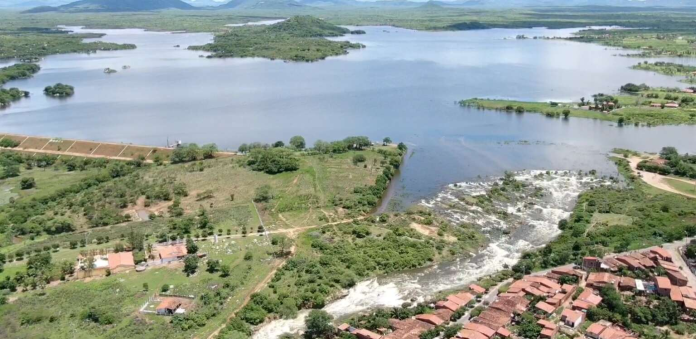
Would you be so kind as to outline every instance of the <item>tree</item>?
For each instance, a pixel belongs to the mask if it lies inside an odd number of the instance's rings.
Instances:
[[[383,145],[385,146],[392,143],[392,139],[389,137],[385,137],[383,140]]]
[[[618,122],[618,126],[620,127],[624,126],[625,120],[625,118],[623,117],[619,117]]]
[[[570,110],[566,109],[562,112],[564,118],[567,119],[568,119],[568,118],[570,114]]]
[[[188,276],[195,274],[198,268],[199,261],[197,256],[193,255],[188,255],[184,260],[184,270],[183,270],[187,275]]]
[[[24,177],[26,178],[22,178],[20,182],[20,188],[23,190],[31,189],[36,187],[35,179],[32,177]]]
[[[366,159],[365,155],[361,154],[356,154],[352,157],[352,161],[354,165],[356,165],[360,163],[362,163],[366,161]]]
[[[323,153],[330,153],[331,149],[331,144],[327,142],[321,140],[317,140],[314,144],[314,149],[316,152]]]
[[[249,146],[245,143],[243,144],[241,144],[238,148],[238,152],[243,154],[249,151]]]
[[[282,141],[276,141],[273,145],[274,148],[281,148],[285,146],[284,142]]]
[[[198,247],[194,240],[190,237],[186,239],[186,244],[187,254],[192,255],[197,253],[198,251]]]
[[[257,171],[264,172],[268,174],[276,174],[285,172],[298,170],[300,164],[299,160],[292,151],[284,148],[279,148],[265,149],[259,148],[251,151],[247,163],[253,171]]]
[[[305,140],[302,136],[294,136],[290,139],[289,143],[292,147],[298,150],[301,150],[305,148],[306,147]]]
[[[518,329],[518,335],[523,338],[530,339],[534,339],[538,337],[541,332],[542,328],[538,325],[535,317],[530,312],[526,312],[522,314],[520,323]]]
[[[304,336],[306,338],[329,338],[333,337],[334,329],[333,325],[331,324],[332,318],[327,312],[320,310],[312,310],[307,317],[305,321],[306,329]]]
[[[214,273],[219,271],[220,269],[220,261],[218,260],[213,260],[211,259],[207,261],[207,267],[206,271],[210,273]]]
[[[673,325],[677,324],[681,313],[678,305],[674,302],[666,298],[662,298],[656,306],[652,308],[652,318],[654,323],[658,326]]]
[[[261,186],[256,188],[255,193],[255,197],[254,195],[253,201],[258,203],[262,202],[266,202],[270,201],[273,197],[273,195],[271,191],[271,187],[268,185],[263,185]]]
[[[288,251],[292,244],[292,241],[286,237],[281,235],[274,235],[271,240],[271,244],[274,246],[278,246],[278,250],[276,253],[277,256],[281,257],[286,255]]]
[[[231,273],[231,269],[230,265],[221,265],[220,268],[220,276],[223,277],[229,277]]]
[[[400,142],[397,147],[398,150],[402,152],[406,151],[407,150],[407,146],[402,142]]]
[[[142,288],[143,286],[143,291],[148,291],[149,289],[149,285],[146,281],[144,284],[143,282]]]

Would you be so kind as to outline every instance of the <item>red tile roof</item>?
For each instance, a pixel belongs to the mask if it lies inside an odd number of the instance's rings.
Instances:
[[[459,336],[464,339],[486,339],[489,338],[479,332],[466,329],[462,329],[459,333]]]
[[[587,334],[590,334],[595,336],[599,336],[606,328],[604,325],[597,323],[592,323],[594,324],[590,325],[586,331]]]
[[[453,302],[449,301],[438,301],[436,304],[436,308],[441,309],[447,309],[453,311],[457,311],[461,306]]]
[[[494,336],[496,331],[488,327],[483,325],[470,322],[469,322],[462,328],[478,332],[489,338],[493,336],[493,334]]]
[[[118,253],[109,253],[108,256],[109,269],[113,270],[119,267],[126,266],[130,266],[134,267],[135,266],[132,252],[120,252]]]
[[[568,321],[572,323],[575,323],[583,317],[583,313],[578,311],[575,311],[570,309],[566,309],[562,312],[561,317],[562,319],[566,319]]]
[[[496,333],[501,336],[504,337],[510,337],[512,334],[509,330],[503,327],[501,327],[497,329]]]
[[[378,334],[365,329],[357,329],[353,334],[359,338],[362,339],[380,339],[382,336]]]
[[[442,319],[432,314],[421,314],[415,316],[416,319],[434,325],[438,326],[446,322]]]
[[[670,299],[675,302],[680,303],[684,301],[684,299],[681,292],[679,287],[677,286],[672,286],[670,293]]]
[[[470,286],[469,284],[469,289],[471,290],[477,294],[482,294],[486,292],[486,289],[480,286],[475,284],[471,284]]]
[[[557,308],[553,306],[546,303],[542,301],[539,301],[535,306],[535,308],[539,309],[547,313],[553,313],[556,309]]]
[[[161,259],[175,259],[187,255],[187,250],[185,244],[177,244],[173,245],[158,246],[157,250]]]
[[[696,294],[692,288],[687,286],[684,286],[679,288],[684,298],[695,299],[696,299]]]
[[[657,288],[662,289],[671,289],[672,285],[670,281],[667,277],[656,276],[654,278]]]
[[[684,302],[684,306],[689,310],[696,310],[696,300],[687,298],[683,300]]]

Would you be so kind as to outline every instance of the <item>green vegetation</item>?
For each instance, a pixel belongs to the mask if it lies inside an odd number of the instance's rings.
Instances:
[[[12,80],[25,79],[30,78],[40,70],[39,66],[35,64],[16,64],[11,66],[0,68],[0,86],[1,86]],[[8,106],[13,102],[29,96],[29,92],[23,91],[16,88],[12,88],[8,89],[0,88],[0,108]]]
[[[74,87],[72,86],[60,83],[58,83],[53,86],[47,86],[44,90],[44,94],[51,97],[61,98],[65,98],[74,95]]]
[[[129,49],[134,49],[136,45],[128,44],[118,44],[102,42],[96,42],[82,43],[83,39],[88,38],[97,38],[102,36],[97,34],[68,34],[68,31],[57,30],[50,26],[46,28],[41,28],[25,26],[20,24],[16,26],[0,25],[0,59],[6,59],[15,58],[21,60],[35,61],[48,55],[70,53],[94,53],[98,51]]]
[[[5,84],[10,81],[14,80],[25,79],[31,78],[34,74],[38,73],[40,69],[40,66],[36,64],[26,63],[20,63],[11,66],[0,68],[0,86]]]
[[[687,77],[681,81],[689,83],[696,83],[696,79],[694,76],[696,73],[696,66],[692,66],[668,62],[659,62],[650,63],[647,61],[642,62],[644,63],[639,63],[631,68],[641,70],[651,71],[666,75],[675,76],[684,76]]]
[[[652,188],[633,175],[627,160],[616,157],[614,160],[627,182],[623,184],[608,185],[590,190],[581,194],[571,216],[567,220],[563,220],[558,224],[562,232],[560,236],[541,250],[525,253],[520,262],[512,268],[518,274],[527,273],[535,269],[549,268],[569,263],[581,263],[583,256],[594,256],[601,257],[608,253],[616,253],[648,247],[678,240],[688,236],[696,236],[696,204],[693,199]],[[613,215],[610,222],[599,216]]]
[[[233,28],[228,32],[217,35],[214,42],[203,46],[193,46],[189,49],[212,52],[211,57],[261,57],[265,58],[307,62],[316,61],[332,56],[347,54],[349,49],[359,48],[363,45],[342,41],[330,41],[324,37],[335,37],[350,33],[347,29],[336,26],[310,16],[295,16],[283,22],[268,26],[247,26]]]
[[[660,162],[656,162],[655,160],[643,160],[637,164],[637,169],[644,171],[666,175],[672,175],[680,177],[684,177],[692,179],[696,179],[696,156],[687,154],[680,155],[675,147],[664,147],[660,153]]]
[[[679,320],[682,313],[680,306],[667,297],[662,297],[655,294],[651,294],[646,298],[637,297],[633,295],[629,295],[625,296],[619,293],[613,285],[608,285],[600,289],[600,296],[603,298],[601,303],[598,307],[590,309],[587,313],[587,319],[593,322],[605,320],[625,326],[627,329],[635,331],[642,337],[649,338],[658,338],[653,329],[657,326],[676,325],[683,323]]]
[[[539,113],[551,118],[565,118],[572,117],[593,119],[617,122],[619,126],[630,124],[650,126],[684,124],[696,124],[696,95],[691,93],[683,93],[680,89],[664,88],[651,88],[645,85],[627,84],[621,87],[621,92],[616,95],[609,95],[601,93],[593,95],[592,101],[581,98],[578,102],[570,103],[544,102],[527,102],[507,100],[483,99],[476,98],[459,101],[459,105],[463,107],[475,107],[479,109],[495,110],[521,114],[526,112]],[[676,108],[666,107],[670,105],[676,105]]]
[[[176,148],[172,153],[170,157],[170,162],[174,164],[180,163],[191,162],[198,160],[212,159],[218,151],[217,145],[211,144],[204,145],[200,147],[194,143],[189,143],[191,144],[182,145]]]
[[[266,289],[252,297],[251,302],[240,311],[238,318],[252,325],[260,324],[269,316],[294,317],[300,308],[321,308],[336,297],[339,291],[354,286],[358,281],[378,275],[426,266],[436,262],[467,254],[480,247],[485,240],[479,232],[467,225],[455,226],[433,215],[427,210],[419,209],[400,215],[382,215],[378,218],[372,217],[350,223],[327,226],[301,234],[296,243],[296,255],[288,261],[284,267],[278,271]],[[431,220],[431,227],[436,230],[433,235],[424,235],[411,226],[425,219]]]

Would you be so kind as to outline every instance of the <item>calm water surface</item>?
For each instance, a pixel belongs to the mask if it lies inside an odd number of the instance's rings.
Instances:
[[[612,93],[625,82],[646,83],[655,86],[685,86],[673,78],[628,68],[641,60],[615,56],[623,52],[596,45],[564,41],[514,40],[515,35],[540,36],[569,36],[574,30],[521,29],[456,32],[421,32],[389,27],[362,27],[368,34],[339,38],[364,43],[367,48],[315,63],[291,63],[258,59],[207,59],[185,47],[211,42],[212,34],[145,32],[141,30],[74,30],[107,33],[102,41],[136,43],[137,50],[51,56],[40,62],[43,70],[32,79],[10,83],[34,94],[0,113],[0,131],[29,134],[164,145],[167,138],[200,143],[214,142],[223,148],[235,148],[242,142],[286,140],[297,134],[305,136],[310,144],[317,139],[332,140],[351,135],[366,135],[378,140],[386,136],[409,143],[414,152],[398,181],[396,194],[405,205],[433,195],[446,184],[500,174],[505,170],[540,169],[598,169],[611,174],[613,169],[603,155],[614,146],[653,151],[670,144],[684,151],[696,151],[696,128],[688,126],[650,128],[616,127],[609,123],[578,119],[565,121],[532,114],[518,115],[461,108],[453,103],[463,98],[480,97],[569,101],[598,92]],[[76,95],[66,101],[43,97],[42,87],[58,82],[68,83],[76,87]],[[102,74],[105,67],[119,70],[115,75]],[[132,67],[121,71],[123,65]]]

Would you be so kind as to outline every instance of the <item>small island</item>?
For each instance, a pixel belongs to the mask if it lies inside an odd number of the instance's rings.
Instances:
[[[355,35],[362,35],[367,33],[363,30],[357,29],[359,30],[352,30],[351,29],[350,34]]]
[[[190,46],[189,50],[195,50],[211,52],[208,58],[249,57],[260,57],[273,60],[278,59],[287,61],[310,62],[322,60],[327,57],[347,54],[349,49],[355,49],[364,48],[362,44],[345,41],[333,41],[325,38],[330,37],[337,37],[352,33],[348,29],[331,24],[323,20],[310,16],[295,16],[285,21],[266,26],[250,26],[235,27],[228,32],[217,35],[213,43],[200,46]]]
[[[74,93],[74,87],[66,84],[58,83],[53,86],[47,86],[44,90],[44,94],[51,97],[60,98],[64,98],[71,97]]]

